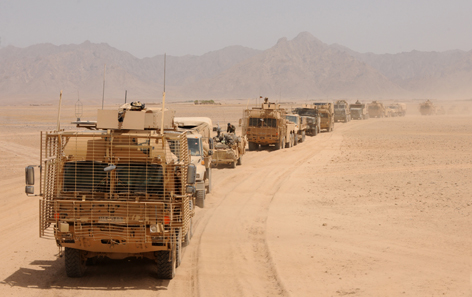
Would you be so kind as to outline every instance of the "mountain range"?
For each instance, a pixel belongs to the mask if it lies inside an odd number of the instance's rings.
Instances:
[[[166,56],[166,97],[170,100],[192,100],[211,99],[215,100],[255,98],[261,95],[280,100],[315,99],[404,99],[411,98],[464,99],[472,97],[472,51],[422,52],[416,51],[394,54],[359,53],[338,44],[327,45],[309,33],[303,32],[293,39],[281,38],[273,47],[262,51],[240,46],[231,46],[199,56]],[[10,46],[0,49],[0,104],[48,103],[57,101],[59,90],[63,90],[65,100],[72,104],[79,97],[85,101],[101,102],[103,87],[103,77],[106,64],[105,97],[107,103],[123,101],[126,89],[130,100],[140,100],[146,102],[161,102],[164,81],[164,55],[159,55],[149,58],[138,59],[127,52],[118,50],[104,43],[96,44],[87,41],[80,44],[63,45],[39,44],[24,48]]]

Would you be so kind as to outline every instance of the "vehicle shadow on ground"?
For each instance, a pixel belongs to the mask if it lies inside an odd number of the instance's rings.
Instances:
[[[21,268],[0,283],[6,284],[12,287],[20,287],[42,289],[48,289],[107,290],[167,290],[170,280],[162,280],[157,278],[156,267],[155,262],[147,259],[129,259],[121,260],[101,259],[94,265],[88,266],[85,275],[80,278],[70,278],[66,276],[63,257],[52,261],[34,261],[29,265],[35,265],[41,269]]]

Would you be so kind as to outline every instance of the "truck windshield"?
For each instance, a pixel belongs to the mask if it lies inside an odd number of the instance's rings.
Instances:
[[[298,124],[298,118],[295,116],[288,115],[287,114],[286,119],[296,124]]]
[[[188,141],[188,145],[191,156],[201,156],[200,144],[200,140],[196,138],[188,138],[187,141]]]
[[[277,119],[273,118],[249,118],[249,126],[256,127],[271,127],[276,128],[277,126]]]

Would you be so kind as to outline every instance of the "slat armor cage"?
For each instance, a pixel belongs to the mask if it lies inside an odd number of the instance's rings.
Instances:
[[[193,212],[191,197],[186,192],[188,166],[190,162],[186,134],[178,132],[167,132],[162,136],[154,130],[126,131],[117,130],[98,130],[93,131],[54,131],[41,133],[41,192],[43,197],[40,201],[40,237],[54,236],[60,246],[90,245],[88,250],[100,252],[102,246],[129,246],[116,251],[130,251],[130,244],[134,249],[140,245],[147,251],[166,249],[178,233],[183,239],[187,232]]]

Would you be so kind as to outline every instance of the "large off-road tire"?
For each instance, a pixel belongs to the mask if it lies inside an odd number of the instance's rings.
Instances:
[[[196,197],[195,202],[196,206],[201,207],[199,208],[204,208],[205,202],[205,190],[200,190],[196,191]]]
[[[65,263],[66,273],[68,277],[81,277],[84,275],[86,268],[86,262],[83,258],[80,250],[66,247],[65,250]]]
[[[236,165],[237,161],[235,161],[237,160],[233,161],[230,165],[231,168],[236,168]]]
[[[182,246],[186,247],[187,246],[190,244],[190,241],[193,236],[193,222],[192,218],[190,218],[188,231],[184,237],[184,242],[183,240]]]
[[[208,186],[206,186],[206,189],[207,193],[210,193],[212,189],[212,170],[211,168],[207,168],[206,171],[206,177],[208,180]]]
[[[306,133],[305,131],[302,131],[302,137],[301,142],[304,142],[305,141]]]
[[[179,267],[181,263],[182,255],[182,229],[180,228],[178,228],[176,232],[176,267]]]
[[[242,165],[242,157],[241,154],[237,161],[237,165]]]
[[[258,149],[259,145],[255,143],[251,142],[248,143],[249,149],[250,151],[254,151]]]
[[[298,143],[298,134],[294,134],[294,145],[295,147]]]
[[[173,279],[175,275],[176,265],[175,253],[171,251],[158,251],[156,253],[157,275],[158,279]]]

